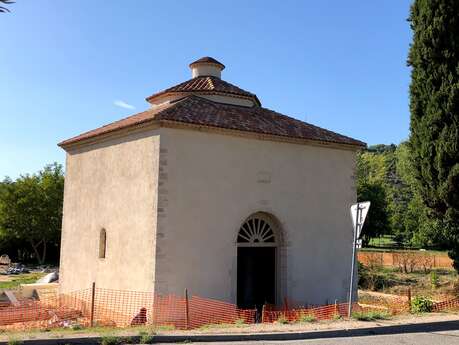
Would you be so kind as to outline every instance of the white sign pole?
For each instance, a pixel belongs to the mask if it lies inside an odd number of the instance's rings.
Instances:
[[[351,206],[351,217],[354,224],[353,231],[354,229],[353,238],[352,263],[350,285],[349,296],[348,317],[351,318],[353,298],[354,281],[356,257],[356,248],[358,244],[360,245],[361,241],[359,239],[364,222],[370,207],[370,202],[362,202]],[[355,215],[353,214],[355,210]]]
[[[355,219],[355,227],[353,233],[352,260],[350,284],[349,296],[348,315],[349,319],[351,317],[352,309],[353,296],[354,280],[355,263],[356,251],[356,244],[358,231],[359,223],[360,204],[358,202],[357,205]]]

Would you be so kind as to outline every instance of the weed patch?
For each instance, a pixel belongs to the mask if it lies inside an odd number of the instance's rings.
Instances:
[[[307,323],[316,322],[317,320],[315,316],[310,314],[302,313],[299,315],[298,322],[303,323]]]
[[[113,336],[103,336],[101,339],[101,345],[117,345],[121,344],[121,340],[119,337]]]
[[[356,312],[352,313],[352,318],[353,318],[360,321],[369,321],[382,320],[386,320],[391,318],[390,314],[386,312],[375,311],[371,311],[369,312]]]
[[[287,324],[289,323],[288,320],[284,314],[281,314],[277,320],[276,322],[280,324]]]
[[[429,299],[423,296],[417,296],[411,300],[411,309],[413,313],[424,313],[431,312],[433,307],[433,302]]]

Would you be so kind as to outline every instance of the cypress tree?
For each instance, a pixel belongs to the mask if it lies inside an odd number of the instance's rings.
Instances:
[[[459,272],[459,0],[415,0],[411,7],[410,23],[413,34],[413,41],[410,48],[408,63],[411,68],[410,102],[411,124],[410,145],[417,187],[423,201],[433,216],[442,221],[449,237],[450,256],[454,261],[454,268]]]

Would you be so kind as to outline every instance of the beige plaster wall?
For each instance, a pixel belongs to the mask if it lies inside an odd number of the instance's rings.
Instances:
[[[154,289],[154,269],[157,201],[159,138],[157,129],[139,133],[133,133],[85,148],[75,149],[67,154],[60,271],[60,290],[63,292],[88,288],[94,280],[97,287],[106,288],[145,291]],[[101,228],[105,228],[107,233],[106,259],[99,259],[99,235]]]
[[[183,293],[183,289],[188,288],[191,294],[232,302],[236,301],[237,254],[236,235],[241,224],[251,214],[260,211],[268,212],[278,219],[282,228],[284,244],[279,250],[282,269],[276,273],[281,281],[277,296],[279,302],[285,297],[300,303],[318,304],[346,300],[351,253],[352,232],[348,207],[356,200],[353,177],[356,154],[352,151],[295,144],[266,141],[180,129],[161,128],[161,141],[156,269],[155,290],[160,293]]]

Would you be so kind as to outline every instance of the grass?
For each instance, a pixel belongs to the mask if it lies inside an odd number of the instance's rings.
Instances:
[[[150,344],[154,342],[154,335],[156,334],[142,334],[140,338],[140,343],[143,344]]]
[[[155,329],[157,331],[171,331],[175,330],[175,326],[173,325],[159,325],[161,326],[156,326]]]
[[[432,249],[426,250],[422,250],[413,248],[409,249],[397,248],[393,248],[387,247],[389,248],[379,247],[365,247],[361,249],[359,249],[359,252],[385,252],[389,253],[396,252],[394,253],[401,252],[408,252],[406,251],[415,252],[419,252],[423,254],[438,255],[443,255],[441,256],[447,255],[447,251],[433,250]]]
[[[167,326],[162,327],[160,326],[154,328],[149,326],[139,326],[126,328],[110,327],[104,327],[89,327],[87,328],[81,327],[77,329],[67,328],[52,328],[44,330],[45,329],[35,329],[27,331],[22,331],[20,330],[1,333],[0,336],[9,336],[13,339],[35,339],[41,333],[49,333],[49,338],[61,338],[67,335],[94,335],[104,337],[108,337],[116,335],[119,336],[125,336],[136,332],[140,335],[145,334],[154,334],[155,332],[173,330],[175,327]],[[0,342],[5,340],[0,339]]]
[[[116,345],[121,344],[122,340],[119,337],[111,335],[106,335],[101,338],[101,345]]]
[[[277,320],[276,322],[280,324],[288,324],[289,322],[285,315],[283,314],[281,314]]]
[[[397,244],[393,239],[393,237],[389,236],[382,236],[382,237],[370,239],[369,244],[371,246],[379,247],[380,246],[397,246]]]
[[[298,322],[303,323],[307,323],[316,322],[317,320],[315,316],[310,314],[301,313],[298,319]]]
[[[342,317],[339,313],[335,313],[334,315],[333,313],[332,319],[333,321],[337,321],[342,319]]]
[[[390,267],[377,267],[367,271],[359,269],[359,288],[361,289],[381,292],[391,294],[406,296],[408,289],[411,289],[412,296],[421,295],[434,299],[443,300],[449,296],[449,298],[455,297],[459,292],[459,278],[456,272],[452,269],[433,269],[427,272],[419,268],[413,272],[405,273],[396,268]],[[432,287],[434,282],[435,288]],[[432,277],[435,277],[433,282]]]
[[[26,274],[20,274],[16,276],[11,276],[15,278],[13,278],[9,281],[1,281],[0,284],[0,289],[13,289],[17,288],[22,284],[27,284],[34,283],[39,279],[44,276],[44,273],[28,273]]]
[[[10,345],[22,345],[23,343],[22,341],[15,339],[10,339],[7,344]]]
[[[237,319],[235,322],[235,325],[245,325],[245,320],[243,318],[239,318],[241,319]]]
[[[202,325],[204,326],[199,327],[199,330],[201,330],[218,329],[223,328],[232,328],[237,327],[235,328],[244,327],[250,326],[246,324],[245,323],[243,319],[239,319],[234,322],[236,323],[221,323]]]
[[[352,318],[353,318],[360,321],[368,321],[383,320],[387,320],[391,318],[391,316],[389,313],[382,311],[371,311],[369,312],[356,312],[352,313]]]
[[[390,235],[384,235],[378,238],[373,238],[369,240],[368,247],[361,249],[364,251],[380,251],[389,252],[410,251],[420,251],[421,248],[403,246],[403,244],[398,243],[394,241],[394,237]],[[444,251],[432,249],[427,249],[422,252],[426,253],[438,255],[446,255],[448,251]]]

